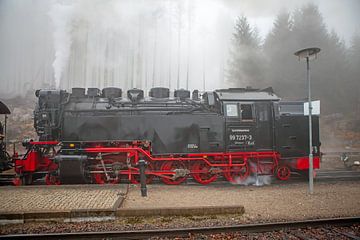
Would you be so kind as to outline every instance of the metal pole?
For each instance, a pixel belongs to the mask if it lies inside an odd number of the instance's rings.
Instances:
[[[306,57],[307,69],[308,90],[308,96],[309,124],[309,190],[310,194],[313,194],[313,156],[312,137],[312,112],[311,93],[311,83],[310,72],[309,61],[309,57]]]
[[[3,131],[4,130],[3,134],[4,132],[4,142],[5,150],[6,152],[7,138],[7,118],[8,118],[7,114],[5,114],[4,127]]]
[[[146,177],[145,172],[146,164],[145,160],[141,159],[140,161],[139,159],[140,176],[141,192],[141,196],[143,197],[147,197],[147,192],[146,181]]]

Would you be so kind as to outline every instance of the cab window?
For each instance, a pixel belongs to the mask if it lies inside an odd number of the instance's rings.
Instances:
[[[253,106],[252,104],[240,104],[241,120],[244,121],[254,121],[254,117]]]
[[[238,108],[238,104],[234,103],[230,104],[226,104],[225,107],[225,112],[227,117],[238,117],[239,115]]]

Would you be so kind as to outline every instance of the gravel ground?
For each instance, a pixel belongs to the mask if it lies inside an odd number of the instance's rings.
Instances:
[[[184,206],[190,204],[199,206],[240,204],[245,205],[245,215],[188,216],[180,217],[140,217],[120,218],[114,221],[100,222],[68,223],[29,223],[0,226],[0,234],[21,233],[64,232],[95,231],[108,231],[142,229],[213,226],[226,225],[295,220],[325,218],[347,216],[360,216],[360,210],[359,202],[360,196],[360,182],[340,182],[338,183],[316,183],[314,196],[307,195],[307,183],[271,185],[262,187],[248,186],[233,186],[229,185],[201,186],[197,185],[191,186],[175,186],[157,185],[149,186],[148,197],[143,199],[140,195],[140,190],[138,186],[132,186],[123,206],[125,208],[148,207],[168,207],[176,205]]]
[[[189,206],[210,206],[233,205],[243,205],[245,208],[245,216],[251,219],[291,219],[322,218],[336,216],[360,216],[360,182],[329,182],[327,183],[315,183],[314,192],[313,196],[308,194],[308,187],[307,183],[281,184],[262,186],[263,187],[231,185],[213,185],[203,186],[199,185],[187,186],[150,185],[148,191],[148,197],[144,198],[140,197],[140,193],[139,186],[132,186],[124,203],[122,208],[139,208],[154,207],[159,208]]]

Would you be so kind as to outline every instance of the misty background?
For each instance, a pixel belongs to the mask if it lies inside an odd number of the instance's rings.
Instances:
[[[305,62],[299,62],[293,53],[301,48],[318,47],[322,49],[317,59],[311,62],[313,98],[321,100],[322,121],[339,121],[347,117],[353,119],[350,127],[360,132],[360,9],[360,2],[356,0],[320,0],[288,1],[274,0],[268,1],[202,0],[53,0],[0,0],[0,99],[14,99],[18,97],[34,96],[34,90],[41,88],[59,88],[69,90],[73,87],[98,87],[116,86],[125,90],[136,87],[146,91],[155,86],[169,87],[172,91],[178,88],[208,90],[219,88],[251,86],[257,88],[272,86],[277,94],[286,99],[305,99],[307,94]]]

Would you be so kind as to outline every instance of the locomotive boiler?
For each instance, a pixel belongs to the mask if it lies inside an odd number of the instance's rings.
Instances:
[[[157,177],[167,184],[180,184],[190,176],[196,181],[202,184],[208,184],[223,176],[230,182],[242,182],[251,174],[264,175],[273,175],[282,180],[287,180],[293,172],[306,174],[309,166],[308,130],[308,118],[302,113],[303,102],[292,102],[282,101],[270,88],[262,90],[249,88],[239,88],[223,89],[206,92],[200,95],[198,91],[175,90],[171,97],[169,89],[157,87],[150,90],[147,97],[142,89],[130,89],[123,95],[121,88],[105,88],[101,91],[96,88],[73,88],[71,93],[61,90],[37,90],[38,103],[34,112],[34,126],[40,141],[28,141],[24,143],[28,152],[21,158],[15,159],[15,169],[17,173],[17,184],[29,184],[37,178],[45,177],[47,184],[74,183],[118,183],[124,181],[139,182],[139,159],[147,161],[146,175],[148,184]],[[320,156],[319,119],[316,115],[313,119],[313,143],[314,167],[319,168]]]

